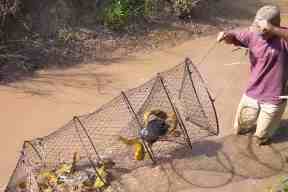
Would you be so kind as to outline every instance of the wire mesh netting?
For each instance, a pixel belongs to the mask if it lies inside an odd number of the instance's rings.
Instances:
[[[9,184],[11,186],[24,184],[24,182],[27,189],[27,190],[33,192],[38,190],[37,182],[36,182],[34,173],[35,173],[31,165],[29,160],[25,154],[23,150],[18,161],[15,169],[10,179]],[[24,180],[22,179],[25,178]]]
[[[139,87],[123,92],[111,101],[92,113],[76,117],[61,128],[47,136],[28,141],[23,145],[23,152],[7,187],[6,192],[14,191],[25,183],[24,188],[29,191],[43,191],[43,184],[39,180],[39,176],[45,171],[50,170],[50,178],[53,171],[58,184],[60,179],[63,185],[63,175],[56,175],[60,165],[70,165],[70,173],[72,169],[78,171],[79,180],[83,183],[90,179],[94,173],[94,189],[98,180],[98,184],[104,182],[97,190],[103,190],[103,186],[107,187],[109,181],[106,176],[108,172],[112,179],[116,179],[120,175],[149,164],[173,159],[172,151],[181,146],[193,147],[193,143],[209,136],[218,134],[218,122],[213,102],[197,68],[190,59],[186,60],[173,68],[159,74]],[[155,118],[150,121],[150,117],[156,114],[158,120],[162,118],[163,122],[169,125],[166,132],[151,142],[141,135]],[[103,177],[103,171],[99,168],[104,165],[106,173]],[[113,166],[107,166],[108,159]],[[66,178],[69,173],[65,172],[65,179]]]

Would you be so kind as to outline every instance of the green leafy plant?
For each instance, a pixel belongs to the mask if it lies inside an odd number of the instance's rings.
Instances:
[[[175,12],[179,15],[187,14],[191,13],[193,7],[195,3],[199,1],[200,0],[175,0],[174,3],[174,8]]]
[[[101,15],[101,19],[106,26],[113,29],[121,29],[128,25],[131,20],[134,20],[138,18],[143,18],[149,16],[150,16],[153,5],[152,5],[154,1],[150,0],[113,0],[109,3],[107,3]]]
[[[111,4],[106,8],[104,10],[103,20],[105,25],[113,29],[118,29],[123,27],[127,24],[129,16],[128,7],[128,0],[113,0]]]
[[[280,178],[280,181],[278,185],[275,189],[272,187],[268,188],[267,192],[288,192],[288,178],[284,176]]]
[[[288,192],[288,178],[286,177],[282,177],[281,180],[281,189],[282,191],[280,192],[284,191],[282,192]]]

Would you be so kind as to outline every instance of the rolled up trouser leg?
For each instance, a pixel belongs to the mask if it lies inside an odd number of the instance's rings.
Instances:
[[[272,136],[277,129],[278,128],[279,128],[281,118],[285,110],[286,104],[288,102],[284,101],[278,105],[268,104],[266,103],[260,104],[260,111],[259,116],[257,122],[257,126],[256,131],[254,135],[260,138],[267,137],[267,138],[272,137]]]
[[[256,100],[245,95],[244,94],[239,104],[235,117],[233,130],[234,134],[238,134],[242,132],[243,131],[251,130],[252,128],[256,127],[257,118],[259,113],[260,107],[257,101],[258,100]]]

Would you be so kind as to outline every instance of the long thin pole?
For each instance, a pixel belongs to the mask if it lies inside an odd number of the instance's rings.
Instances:
[[[197,101],[199,104],[202,112],[207,119],[208,119],[208,118],[204,110],[203,111],[203,107],[199,97],[196,90],[193,79],[192,78],[191,73],[192,73],[189,68],[189,64],[191,63],[190,59],[186,58],[185,61],[185,67],[188,73],[189,78],[192,85],[193,91],[196,97]]]
[[[279,96],[280,99],[286,99],[287,101],[288,97],[288,96]]]
[[[89,141],[92,146],[93,149],[98,159],[98,161],[101,161],[101,159],[97,151],[92,139],[89,134],[87,130],[79,118],[80,117],[74,116],[73,120],[76,120],[80,125],[83,130]]]
[[[197,93],[195,88],[193,80],[191,75],[192,73],[189,67],[189,65],[193,65],[192,61],[188,58],[187,57],[185,61],[186,69],[188,72],[189,77],[193,87],[194,92],[196,95],[197,101],[198,101],[205,116],[208,120],[208,117],[204,110]],[[215,118],[216,124],[216,130],[217,128],[215,135],[218,135],[219,133],[219,121],[218,116],[216,110],[215,104],[213,103],[216,101],[212,98],[210,93],[207,87],[204,84],[204,88],[207,93],[212,106]],[[199,71],[198,71],[196,67],[195,70],[198,74],[202,83],[205,84],[205,83],[202,77],[201,76]],[[209,122],[209,126],[211,126],[210,124]]]
[[[32,148],[36,153],[36,154],[44,165],[45,168],[45,162],[43,162],[43,159],[41,155],[40,154],[40,153],[33,144],[29,141],[24,141],[24,147],[23,147],[25,150],[26,146],[26,145],[30,145]]]
[[[131,104],[128,98],[124,92],[122,90],[121,95],[122,95],[124,100],[128,107],[129,111],[131,111],[133,115],[136,120],[139,127],[139,131],[143,128],[141,123],[140,122],[140,121]],[[143,145],[149,156],[149,158],[153,161],[154,165],[156,162],[151,151],[152,151],[148,145],[147,147],[147,145],[143,139],[144,138],[140,137],[141,141],[142,141]]]
[[[78,121],[79,122],[81,127],[85,129],[84,130],[86,130],[79,118],[76,116],[74,116],[73,121],[74,119],[75,127],[75,128],[78,134],[80,140],[85,151],[89,161],[93,168],[98,178],[106,185],[107,185],[107,184],[99,173],[95,164],[91,157],[89,152],[84,145],[84,143],[80,135],[78,128],[78,126],[77,126],[75,121]],[[101,162],[101,160],[96,150],[96,148],[95,148],[96,154],[98,158],[98,160],[100,160]],[[96,147],[93,145],[95,144],[92,144],[93,148]],[[84,131],[85,133],[85,134],[89,132],[85,131]],[[90,136],[88,135],[89,137],[87,137],[91,139]]]
[[[186,78],[186,74],[188,71],[186,69],[186,60],[184,61],[183,74],[181,85],[180,91],[179,89],[178,99],[181,99],[184,87],[184,85]],[[183,64],[182,65],[183,67]]]
[[[192,144],[186,128],[184,123],[183,122],[179,112],[174,104],[172,100],[164,83],[162,76],[158,73],[157,76],[159,80],[160,81],[163,88],[167,97],[172,108],[177,117],[178,121],[179,119],[180,127],[184,133],[184,135],[187,137],[185,138],[187,143],[191,149],[192,151]]]

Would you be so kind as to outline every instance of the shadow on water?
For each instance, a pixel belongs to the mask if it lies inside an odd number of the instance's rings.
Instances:
[[[191,144],[193,145],[193,147],[192,151],[186,146],[181,145],[170,152],[170,154],[173,158],[174,159],[194,158],[198,156],[206,155],[207,156],[215,156],[220,149],[222,148],[222,144],[217,142],[206,140],[203,141]]]
[[[288,146],[287,143],[280,145],[276,143],[268,146],[258,146],[252,136],[228,136],[216,142],[212,141],[205,141],[193,145],[193,150],[189,152],[186,147],[179,148],[172,152],[173,160],[164,164],[165,169],[169,172],[169,177],[173,178],[173,181],[178,181],[172,184],[174,191],[193,188],[218,188],[223,187],[231,183],[237,182],[245,180],[262,179],[268,178],[283,173],[287,173],[287,158],[286,154],[288,150],[284,145]]]
[[[273,143],[279,143],[288,141],[288,119],[285,119],[281,120],[280,124],[280,128],[278,129],[273,137]]]

